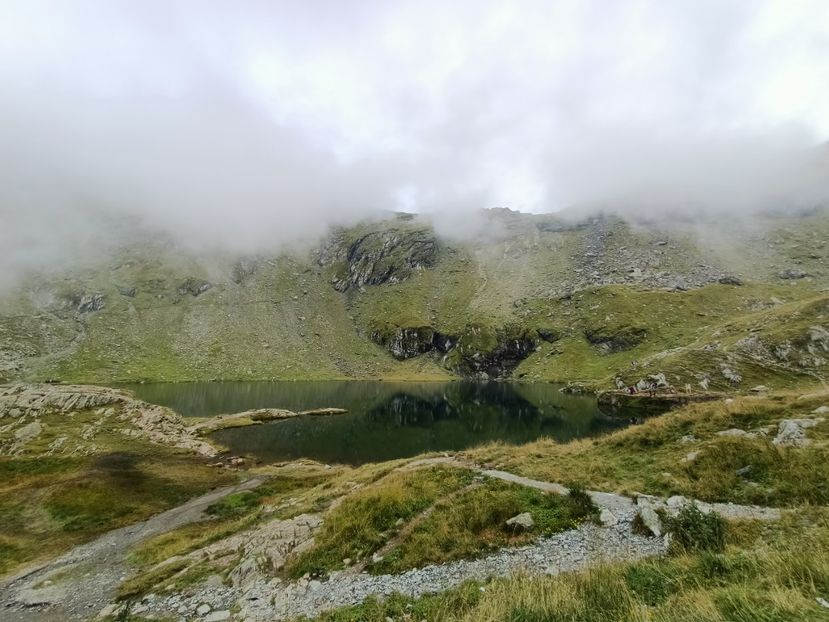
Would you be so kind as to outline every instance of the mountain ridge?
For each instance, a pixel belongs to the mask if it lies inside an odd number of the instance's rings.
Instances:
[[[482,234],[464,238],[446,236],[425,217],[405,214],[336,229],[316,248],[250,256],[219,254],[206,259],[193,250],[159,239],[137,241],[80,268],[68,265],[33,276],[17,289],[0,296],[0,381],[47,380],[102,382],[224,379],[365,378],[440,379],[466,377],[564,381],[579,380],[592,387],[611,386],[617,377],[631,383],[640,374],[667,373],[672,383],[729,387],[774,381],[786,386],[824,375],[829,347],[826,316],[829,279],[829,212],[824,209],[794,216],[761,216],[749,223],[686,221],[641,222],[611,214],[574,219],[497,210],[484,211]]]

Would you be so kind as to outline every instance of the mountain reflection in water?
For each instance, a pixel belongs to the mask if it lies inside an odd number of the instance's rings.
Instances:
[[[252,427],[223,430],[214,434],[214,438],[235,454],[251,454],[268,463],[305,457],[329,463],[361,464],[410,456],[425,452],[457,450],[493,441],[517,444],[545,437],[562,441],[601,434],[616,424],[599,414],[594,397],[561,394],[557,385],[492,382],[407,383],[371,381],[308,381],[304,382],[204,383],[149,384],[128,386],[143,400],[172,407],[185,416],[204,416],[266,407],[283,408],[296,411],[324,407],[347,408],[349,414],[325,417],[300,417]]]

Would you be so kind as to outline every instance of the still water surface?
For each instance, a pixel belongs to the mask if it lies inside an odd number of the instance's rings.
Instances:
[[[160,383],[128,386],[142,400],[170,407],[185,416],[204,416],[270,407],[297,411],[325,407],[346,408],[349,414],[324,417],[303,416],[252,427],[223,430],[214,434],[215,439],[236,454],[250,454],[268,462],[305,457],[329,463],[361,464],[410,456],[429,451],[459,450],[491,441],[500,441],[516,444],[547,436],[562,441],[601,434],[616,425],[599,413],[594,397],[561,394],[558,386],[545,383],[524,384],[459,382],[433,383],[370,381],[308,381],[290,382]]]

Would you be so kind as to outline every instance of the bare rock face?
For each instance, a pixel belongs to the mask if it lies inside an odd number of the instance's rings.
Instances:
[[[232,268],[231,273],[231,280],[235,283],[241,285],[250,279],[256,272],[258,268],[257,262],[252,259],[244,258],[237,261]]]
[[[14,436],[18,442],[25,443],[38,437],[42,431],[42,425],[37,421],[33,421],[15,430]]]
[[[797,280],[805,278],[811,275],[802,270],[794,268],[790,268],[778,272],[777,277],[783,280]]]
[[[374,285],[400,282],[409,278],[418,271],[432,266],[437,260],[438,242],[431,230],[427,228],[392,227],[387,229],[372,231],[349,241],[342,237],[335,240],[333,244],[321,251],[318,260],[321,265],[337,265],[339,269],[333,280],[334,287],[339,291],[345,291],[354,286]]]
[[[446,345],[451,346],[452,340],[434,330],[431,326],[421,326],[417,327],[398,327],[390,331],[375,331],[371,334],[372,340],[381,345],[385,346],[394,357],[399,360],[405,360],[433,350],[446,351]]]
[[[88,313],[98,311],[105,307],[105,297],[100,293],[95,293],[91,294],[83,295],[78,302],[77,311],[80,313]]]

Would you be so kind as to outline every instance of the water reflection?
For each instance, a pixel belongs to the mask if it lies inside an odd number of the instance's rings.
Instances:
[[[326,417],[301,417],[260,426],[219,431],[214,437],[234,453],[252,454],[267,462],[306,457],[326,462],[357,464],[409,456],[428,451],[456,450],[492,441],[523,443],[542,437],[550,437],[560,441],[602,433],[614,424],[600,414],[592,397],[561,394],[557,385],[459,382],[445,383],[395,383],[370,381],[310,382],[153,384],[129,386],[144,400],[169,406],[186,416],[202,416],[267,407],[285,408],[296,411],[320,407],[339,407],[348,409],[349,415]]]

